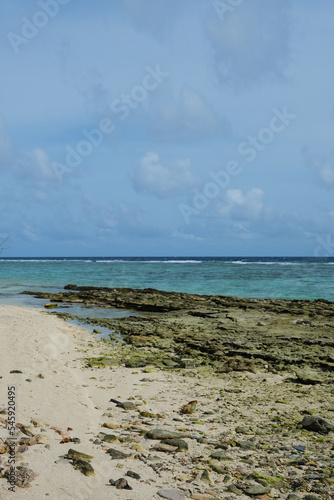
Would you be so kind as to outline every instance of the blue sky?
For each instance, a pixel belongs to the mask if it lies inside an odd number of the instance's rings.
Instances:
[[[3,256],[85,256],[240,255],[251,256],[334,255],[334,150],[334,90],[333,44],[334,6],[332,0],[163,0],[40,0],[18,0],[0,3],[1,100],[0,105],[0,238],[9,236]]]

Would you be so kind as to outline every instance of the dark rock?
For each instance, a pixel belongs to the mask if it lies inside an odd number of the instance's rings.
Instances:
[[[94,470],[92,466],[88,461],[80,459],[73,459],[73,465],[75,469],[79,470],[86,476],[95,476],[95,474]]]
[[[177,447],[177,450],[175,451],[188,451],[189,447],[187,442],[183,440],[179,439],[165,439],[161,441],[163,442],[161,443]]]
[[[122,402],[112,399],[110,399],[110,402],[116,403],[116,406],[124,409],[125,410],[134,410],[138,409],[136,404],[130,401]]]
[[[79,452],[73,449],[69,449],[67,453],[67,458],[70,459],[75,459],[90,460],[94,458],[94,457],[84,453]]]
[[[301,422],[302,427],[308,431],[312,431],[317,432],[321,434],[328,434],[333,428],[334,427],[325,420],[318,416],[305,416]]]
[[[177,439],[181,439],[186,438],[191,436],[187,433],[172,431],[170,431],[166,429],[153,429],[149,431],[144,435],[150,439],[163,440],[170,439],[172,440]]]
[[[256,451],[256,445],[251,441],[238,441],[237,443],[236,441],[236,446],[240,447],[241,449],[246,450]]]
[[[126,459],[134,455],[130,453],[128,454],[125,453],[112,448],[111,448],[107,450],[107,452],[111,457],[113,459]]]
[[[71,437],[71,442],[78,444],[82,443],[81,442],[80,438],[74,437],[72,439]]]
[[[251,496],[257,496],[266,494],[270,492],[270,488],[259,485],[255,486],[251,486],[244,490],[244,493]]]
[[[128,470],[126,474],[128,476],[135,479],[140,480],[141,478],[141,476],[137,473],[130,470]]]
[[[300,452],[304,452],[306,450],[306,446],[302,445],[294,445],[293,448],[298,451]]]
[[[111,478],[109,481],[110,484],[116,487],[116,489],[123,489],[132,490],[133,488],[128,484],[127,480],[123,478],[120,478],[115,481],[114,482]]]
[[[211,458],[222,461],[223,460],[232,460],[232,458],[220,451],[216,451],[211,453]]]
[[[117,436],[116,435],[108,434],[104,434],[104,435],[102,439],[104,442],[113,443],[119,442],[119,440]]]

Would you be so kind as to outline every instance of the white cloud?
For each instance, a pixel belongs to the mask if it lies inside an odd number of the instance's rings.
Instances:
[[[176,18],[176,13],[180,6],[180,2],[177,0],[168,0],[168,3],[164,0],[123,0],[123,4],[127,15],[136,29],[147,32],[159,39],[163,36],[166,30],[171,27]]]
[[[158,154],[153,151],[147,153],[141,160],[135,172],[133,186],[136,191],[141,193],[146,194],[160,198],[170,198],[181,195],[186,191],[200,184],[200,179],[193,175],[190,169],[190,159],[179,159],[169,166],[162,165]]]
[[[264,192],[258,188],[253,188],[244,195],[240,189],[232,189],[228,190],[225,196],[224,203],[219,203],[218,208],[218,212],[221,217],[242,220],[253,220],[258,218],[261,214],[263,210],[263,202]]]
[[[334,187],[334,152],[332,152],[326,157],[318,155],[314,155],[307,153],[309,152],[304,148],[303,153],[305,159],[306,165],[312,169],[315,173],[318,180],[323,187],[332,188]]]
[[[261,81],[265,76],[268,80],[285,78],[284,72],[290,60],[290,46],[289,19],[287,13],[286,3],[279,0],[272,0],[268,2],[254,0],[250,2],[245,1],[227,11],[223,18],[214,9],[210,9],[210,13],[205,21],[205,30],[214,52],[214,67],[219,80],[224,83],[233,83],[233,85],[242,87],[252,82]]]
[[[151,97],[151,127],[154,133],[160,136],[165,140],[178,142],[183,141],[203,139],[210,136],[220,134],[225,134],[229,127],[226,120],[218,117],[213,108],[201,94],[187,85],[181,89],[180,95],[178,100],[175,99],[170,89],[165,88]]]
[[[319,179],[322,184],[328,187],[334,187],[334,154],[332,154],[323,161],[319,162],[316,163],[317,172],[318,176]]]

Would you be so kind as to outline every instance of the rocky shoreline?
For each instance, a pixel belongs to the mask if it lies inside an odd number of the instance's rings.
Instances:
[[[60,295],[43,294],[43,299],[70,302],[86,300],[97,305],[99,294],[106,307],[114,307],[115,299],[138,306],[135,316],[110,321],[115,333],[122,332],[124,340],[101,340],[86,330],[62,321],[52,311],[0,306],[0,335],[6,354],[0,376],[0,440],[0,493],[5,495],[10,477],[8,427],[7,387],[13,385],[17,390],[19,411],[16,426],[16,490],[24,500],[46,498],[113,498],[121,500],[244,500],[251,498],[262,500],[331,500],[334,495],[334,388],[332,382],[329,360],[311,360],[313,347],[330,351],[331,302],[250,301],[225,297],[217,298],[164,293],[153,291],[94,290],[94,295],[86,289],[66,292]],[[306,363],[282,363],[282,356],[293,358],[288,349],[297,349],[301,360],[303,346],[307,347]],[[205,349],[205,335],[226,347],[226,356]],[[271,348],[272,361],[250,355],[258,346],[263,353]],[[191,356],[185,358],[178,348],[187,348],[197,331],[196,348],[191,344]],[[228,342],[241,339],[248,343],[242,349],[246,356]],[[143,311],[155,305],[170,308],[167,312]],[[156,337],[156,342],[167,342],[153,348],[149,342]],[[183,327],[186,332],[177,342],[169,332],[182,336]],[[145,343],[139,347],[131,340],[131,336]],[[264,340],[263,329],[269,332],[270,341]],[[282,342],[275,351],[274,338]],[[289,339],[289,331],[300,341]],[[155,325],[152,333],[145,325]],[[113,305],[106,301],[110,293]],[[233,347],[238,355],[230,355]],[[128,324],[131,332],[126,336]]]
[[[333,382],[334,363],[334,303],[321,299],[313,301],[301,300],[276,300],[244,299],[229,297],[196,295],[147,289],[117,289],[66,285],[66,292],[55,293],[33,292],[29,291],[23,292],[56,303],[77,303],[88,306],[134,310],[135,315],[118,319],[81,318],[54,312],[65,319],[76,319],[98,326],[106,327],[113,331],[112,340],[118,332],[124,341],[135,348],[124,362],[128,367],[143,367],[151,364],[168,369],[197,367],[202,374],[214,372],[218,374],[235,371],[261,371],[277,373],[284,371],[295,373],[296,378],[305,383]],[[98,365],[117,363],[121,360],[107,358],[94,361]]]

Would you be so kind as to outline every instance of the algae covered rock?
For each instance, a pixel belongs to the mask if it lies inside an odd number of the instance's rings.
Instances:
[[[77,451],[73,449],[69,449],[67,453],[67,458],[70,459],[75,459],[90,460],[94,458],[94,457],[84,453],[80,452]]]
[[[297,379],[300,383],[313,385],[317,384],[321,384],[325,382],[326,381],[326,377],[320,373],[314,370],[308,369],[295,369],[295,372]]]
[[[74,459],[73,462],[73,467],[81,472],[86,476],[95,476],[95,474],[94,470],[92,466],[88,461],[80,459]]]
[[[273,476],[267,473],[266,473],[259,471],[255,471],[249,476],[257,482],[266,487],[276,488],[280,488],[283,486],[284,482],[284,477],[282,476]]]

